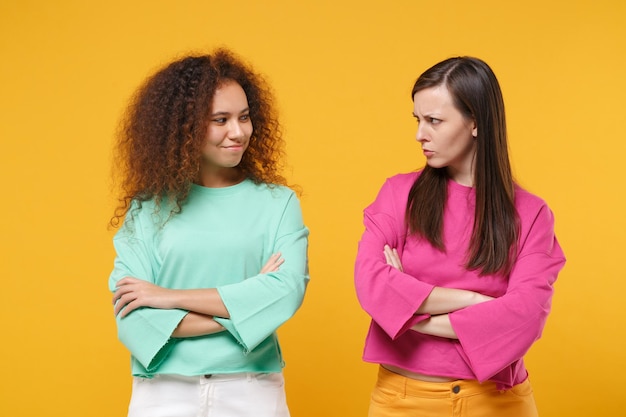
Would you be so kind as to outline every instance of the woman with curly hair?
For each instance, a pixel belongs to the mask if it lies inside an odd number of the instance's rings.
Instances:
[[[295,313],[301,304],[308,280],[307,249],[308,229],[304,226],[298,199],[279,172],[284,143],[269,89],[261,77],[226,50],[219,50],[211,55],[189,56],[171,63],[148,79],[134,97],[124,116],[117,144],[117,166],[122,194],[111,225],[115,226],[125,220],[113,240],[117,255],[109,281],[120,340],[131,351],[133,388],[128,415],[132,417],[185,416],[289,416],[282,378],[283,361],[275,330]]]

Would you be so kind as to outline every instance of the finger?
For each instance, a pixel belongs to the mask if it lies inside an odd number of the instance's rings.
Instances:
[[[112,304],[114,304],[115,305],[117,301],[121,298],[123,294],[122,294],[117,291],[116,291],[113,296],[112,299]]]
[[[137,308],[141,306],[136,300],[133,301],[125,305],[124,309],[121,311],[120,318],[124,318],[125,317],[133,311],[137,309]]]
[[[125,317],[127,313],[126,311],[127,305],[123,306],[125,307],[121,307],[118,309],[116,309],[116,316],[118,316],[121,318]]]
[[[401,270],[402,267],[396,250],[395,249],[391,249],[390,247],[386,245],[384,250],[387,262],[390,265],[397,269]]]
[[[122,298],[119,298],[115,304],[114,302],[114,314],[117,316],[121,310],[122,310],[126,303]]]
[[[273,272],[277,270],[278,268],[284,261],[281,257],[281,253],[279,252],[270,256],[268,260],[262,268],[260,272],[261,273]]]
[[[393,266],[397,269],[401,271],[402,271],[402,266],[398,258],[394,255],[392,257]]]
[[[403,271],[403,267],[401,262],[400,257],[396,248],[393,249],[393,254],[396,261],[397,267],[400,271]]]
[[[280,266],[284,263],[284,259],[283,258],[279,258],[272,266],[272,270],[268,272],[275,272],[279,270]]]
[[[281,265],[285,262],[284,261],[283,258],[272,265],[268,266],[264,272],[264,273],[275,272],[279,270]]]
[[[278,262],[280,263],[270,265],[266,265],[260,272],[262,274],[263,274],[271,272],[275,272],[279,270],[279,266],[283,263],[282,262]]]
[[[268,260],[267,264],[270,264],[275,262],[281,257],[281,253],[279,252],[272,254]]]
[[[128,303],[122,311],[121,309],[120,318],[124,318],[125,317],[133,310],[132,303]]]
[[[394,268],[399,269],[400,269],[401,265],[399,265],[399,261],[398,260],[393,253],[390,256],[391,262],[391,264]]]
[[[388,264],[395,267],[395,262],[392,249],[387,245],[385,245],[384,248],[384,253],[386,260],[387,264]]]
[[[133,294],[124,294],[118,298],[117,302],[114,307],[114,314],[117,315],[126,307],[132,302],[136,300],[137,297],[132,295]]]
[[[118,300],[124,295],[132,291],[132,289],[128,286],[130,285],[122,285],[121,287],[117,287],[113,295],[113,305]]]
[[[278,254],[272,254],[263,266],[263,268],[266,268],[273,264],[280,255]]]
[[[388,265],[392,265],[392,260],[391,262],[390,256],[386,249],[386,247],[384,251],[383,251],[385,258],[386,262]]]
[[[121,301],[118,301],[117,304],[114,305],[114,315],[117,316],[122,309],[124,305],[125,304]]]

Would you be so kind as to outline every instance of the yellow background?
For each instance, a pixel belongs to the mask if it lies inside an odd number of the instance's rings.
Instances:
[[[505,2],[501,0],[377,1],[107,1],[0,1],[0,174],[3,195],[0,216],[2,265],[0,416],[124,416],[130,391],[129,358],[117,338],[106,284],[114,256],[107,224],[113,205],[109,176],[113,129],[130,94],[152,70],[187,51],[206,51],[220,44],[232,48],[268,77],[276,91],[288,139],[289,178],[303,188],[302,205],[311,233],[310,250],[311,284],[302,310],[280,330],[285,356],[288,397],[293,416],[364,417],[376,367],[359,360],[368,320],[356,301],[352,281],[353,262],[362,227],[361,214],[387,176],[419,168],[424,162],[416,142],[410,91],[415,77],[429,66],[452,55],[467,54],[485,58],[499,77],[506,100],[514,172],[522,185],[547,200],[557,217],[557,233],[569,259],[558,283],[553,311],[543,337],[526,357],[542,416],[619,416],[626,407],[623,382],[626,355],[624,297],[626,292],[624,191],[626,64],[626,3],[618,0]]]

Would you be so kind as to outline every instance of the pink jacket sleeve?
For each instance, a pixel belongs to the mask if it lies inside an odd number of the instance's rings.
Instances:
[[[460,341],[459,351],[473,371],[479,381],[485,381],[506,367],[521,359],[534,343],[540,337],[550,310],[554,283],[565,262],[565,258],[554,234],[554,223],[553,214],[544,203],[527,222],[522,219],[519,255],[510,276],[506,293],[497,299],[450,313],[450,321]]]
[[[381,189],[375,201],[364,210],[364,222],[365,230],[359,243],[355,267],[355,284],[357,296],[362,307],[387,334],[390,338],[395,339],[417,322],[429,316],[426,315],[416,315],[416,311],[428,296],[434,287],[387,265],[383,251],[385,243],[402,254],[405,239],[404,214],[408,190],[398,190],[388,179]]]

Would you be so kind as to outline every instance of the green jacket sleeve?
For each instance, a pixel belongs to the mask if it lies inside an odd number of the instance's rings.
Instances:
[[[140,308],[123,318],[118,315],[116,319],[119,339],[128,348],[131,353],[143,366],[148,371],[154,370],[168,354],[176,339],[172,339],[171,335],[187,312],[182,310],[165,310],[149,308]],[[126,276],[130,276],[155,283],[157,260],[151,248],[154,226],[142,224],[139,212],[129,221],[130,214],[125,223],[115,236],[113,242],[117,255],[114,263],[114,267],[109,279],[109,289],[114,292],[118,281]]]
[[[214,318],[221,324],[242,344],[245,353],[251,351],[274,332],[278,327],[291,317],[301,305],[309,278],[307,252],[309,230],[304,226],[299,201],[292,193],[286,203],[276,231],[273,253],[280,252],[285,261],[281,266],[279,271],[257,275],[237,283],[218,287],[218,291],[230,314],[230,319]]]

